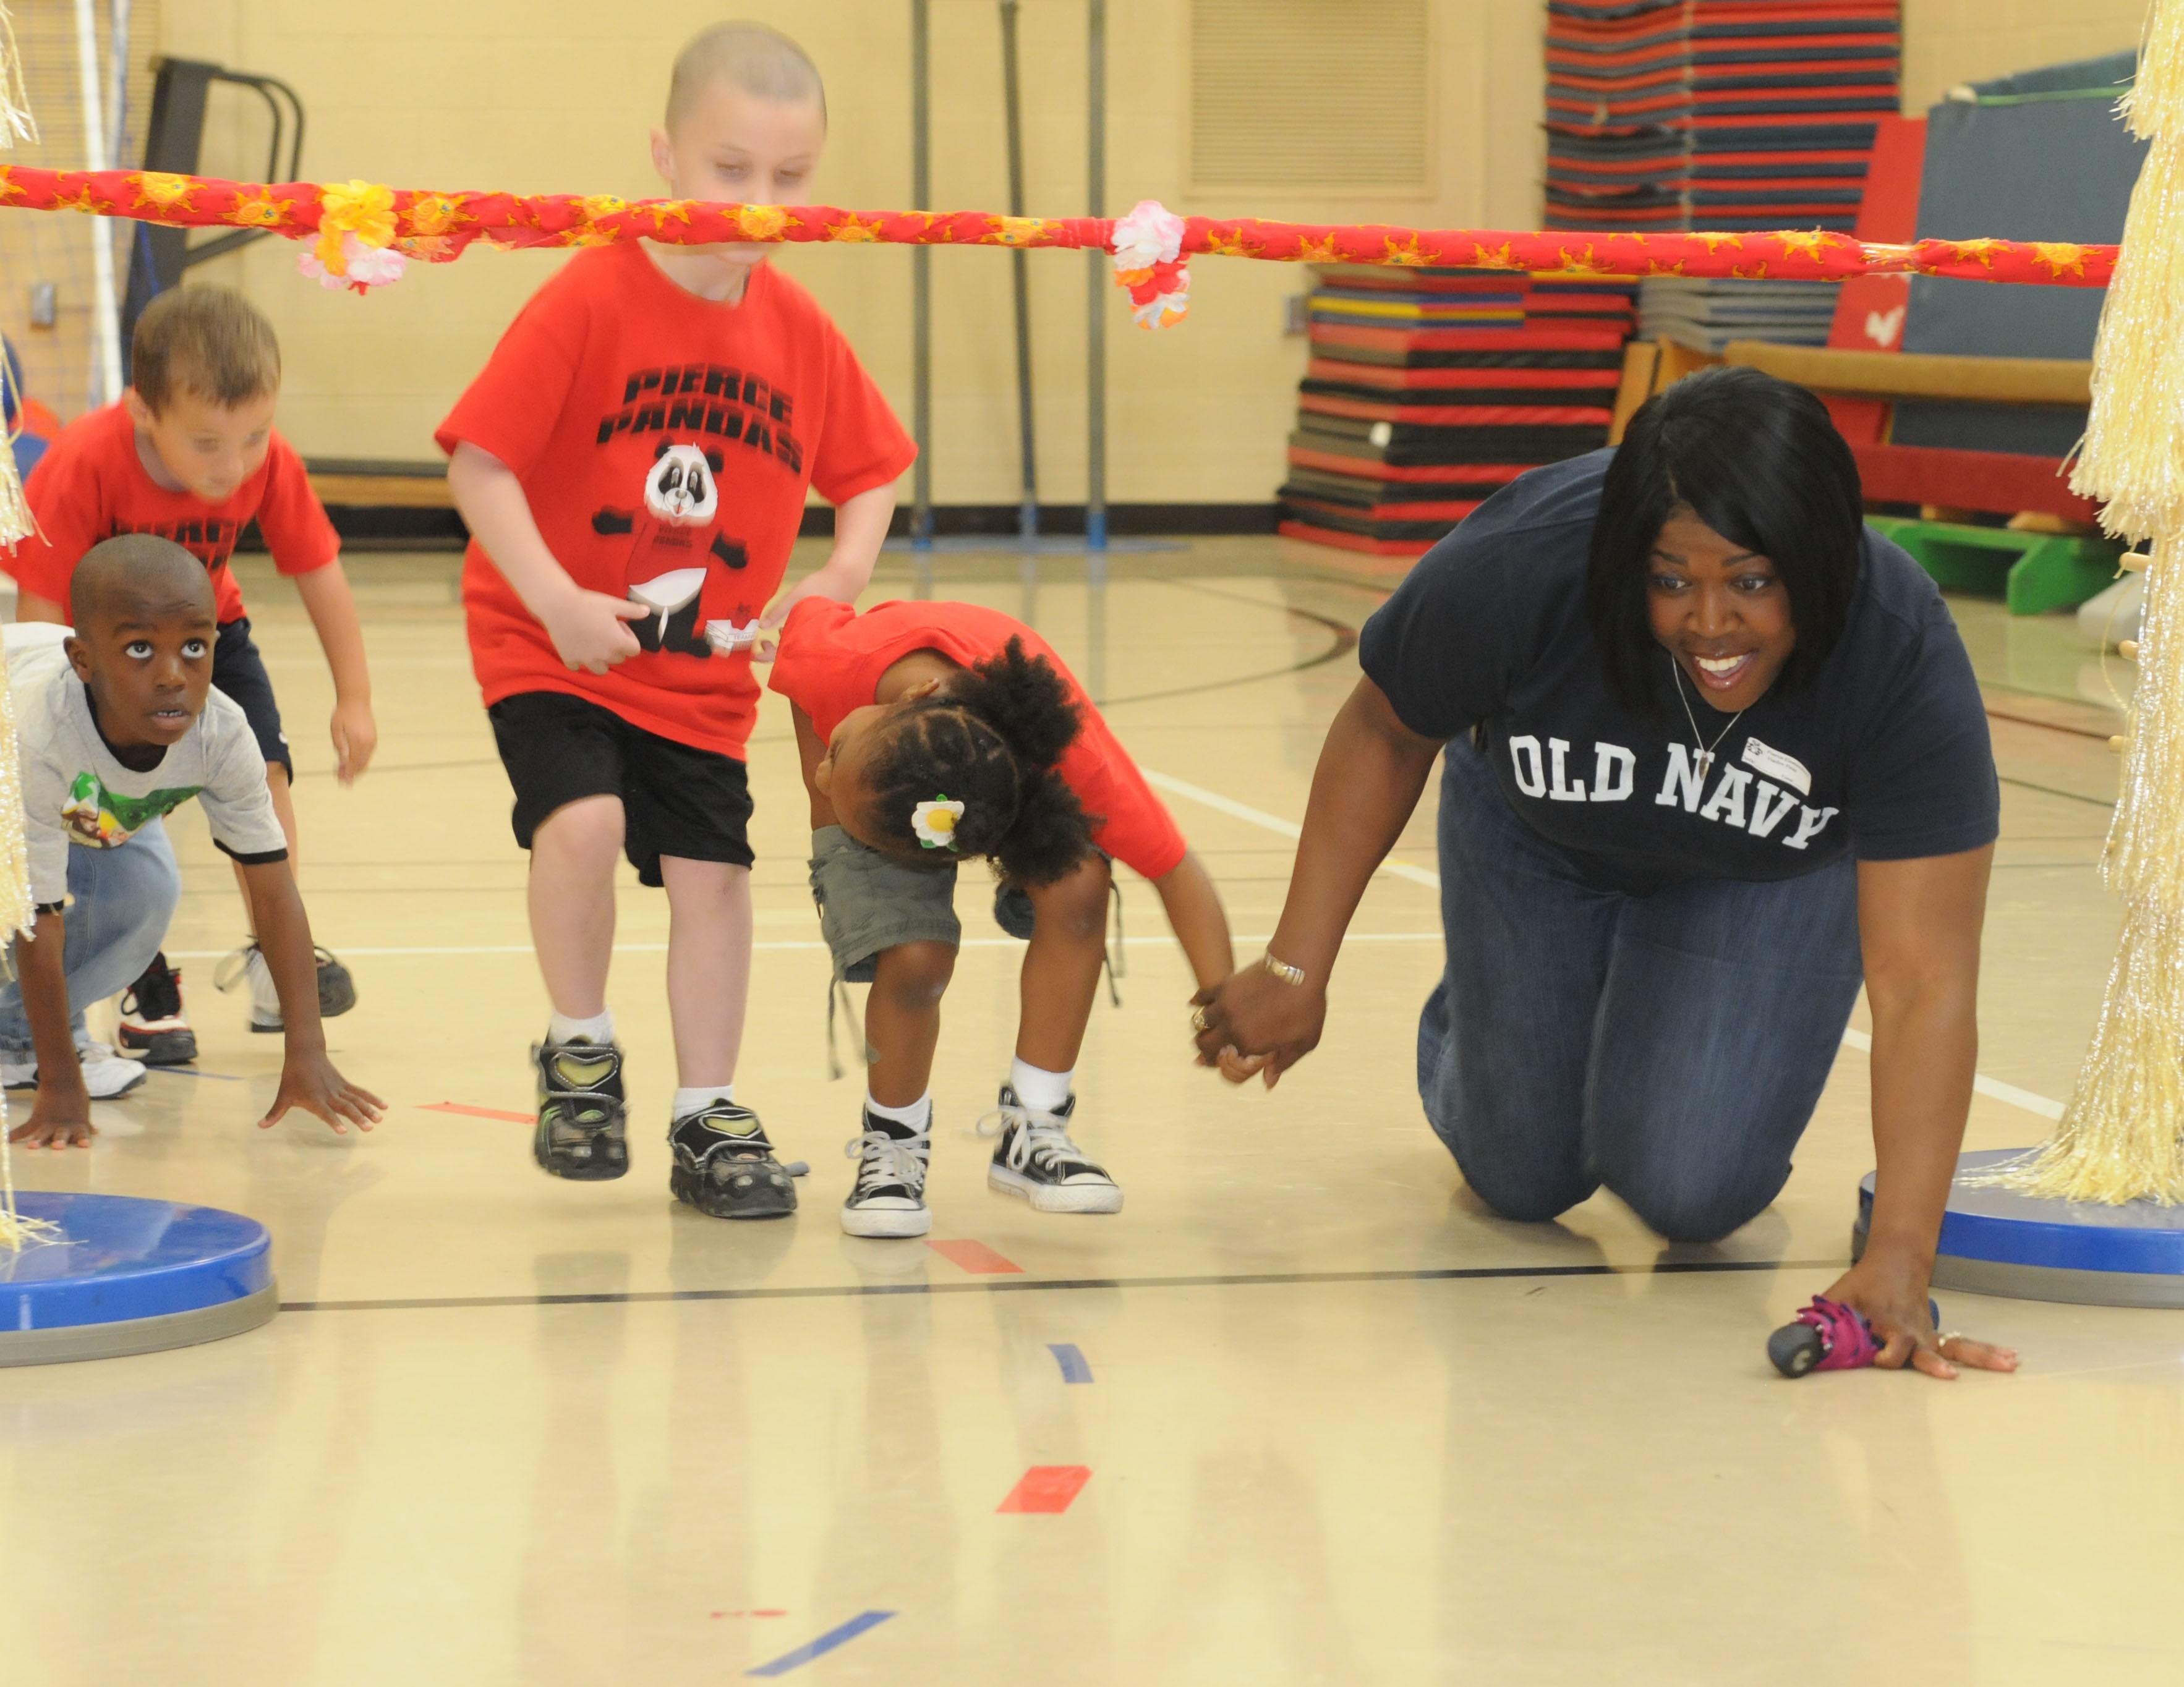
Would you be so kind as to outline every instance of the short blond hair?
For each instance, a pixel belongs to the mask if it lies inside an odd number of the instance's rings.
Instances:
[[[281,355],[274,330],[266,317],[239,293],[227,288],[205,286],[172,289],[154,298],[138,318],[131,341],[131,385],[148,407],[157,415],[177,395],[185,393],[222,407],[231,407],[279,391],[281,376]]]
[[[824,122],[827,110],[823,81],[816,65],[801,47],[788,36],[762,24],[738,20],[716,25],[694,36],[679,52],[673,66],[666,112],[666,127],[671,132],[679,125],[709,87],[723,78],[750,95],[784,102],[816,100]]]

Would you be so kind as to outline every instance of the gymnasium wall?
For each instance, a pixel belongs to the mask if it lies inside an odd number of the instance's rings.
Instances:
[[[875,207],[909,203],[908,0],[759,0],[605,8],[583,0],[167,0],[166,49],[281,75],[300,89],[309,109],[306,173],[410,185],[645,194],[658,192],[646,153],[673,52],[692,31],[723,15],[754,15],[796,35],[819,63],[829,85],[833,132],[815,192],[827,202]],[[1190,6],[1180,0],[1110,0],[1109,211],[1150,196],[1184,211],[1530,225],[1535,214],[1540,92],[1535,0],[1423,0],[1432,47],[1429,192],[1369,198],[1264,187],[1229,194],[1195,193],[1188,178]],[[431,454],[430,430],[555,257],[480,251],[367,300],[324,293],[292,276],[293,251],[266,242],[235,261],[241,285],[275,317],[288,363],[282,425],[307,454],[415,459]],[[1110,497],[1118,501],[1266,501],[1278,482],[1304,342],[1282,336],[1283,299],[1306,280],[1291,267],[1216,260],[1195,267],[1190,322],[1157,337],[1132,328],[1119,298],[1110,305]],[[1007,259],[1001,251],[935,251],[935,493],[942,503],[1014,503],[1016,437]],[[1006,198],[997,10],[992,0],[933,0],[934,196],[941,205],[1000,209]],[[1085,10],[1080,0],[1028,0],[1022,9],[1028,203],[1035,212],[1084,212]],[[1084,257],[1032,254],[1044,495],[1072,503],[1083,498]],[[862,248],[787,248],[777,262],[816,292],[905,415],[909,374],[907,251]],[[208,172],[263,170],[263,141],[250,132],[205,159]],[[1353,18],[1367,0],[1251,0],[1253,6]]]
[[[666,0],[640,8],[556,0],[164,0],[164,50],[281,76],[298,87],[309,109],[305,173],[414,186],[645,194],[656,191],[645,150],[673,51],[693,31],[723,15],[755,15],[801,39],[827,76],[834,128],[815,194],[827,202],[876,207],[909,203],[908,0],[734,0],[728,7]],[[1540,0],[1109,0],[1109,213],[1149,196],[1184,212],[1524,228],[1537,221]],[[275,317],[288,364],[282,426],[308,455],[420,459],[432,454],[429,432],[512,314],[559,259],[482,251],[366,300],[323,292],[292,275],[293,248],[267,241],[209,272],[243,287]],[[1146,335],[1110,304],[1110,498],[1124,502],[1264,502],[1278,482],[1305,345],[1283,334],[1283,303],[1306,279],[1287,266],[1209,259],[1195,266],[1191,320],[1182,329]],[[1228,189],[1193,181],[1191,61],[1195,4],[1240,14],[1292,56],[1313,30],[1419,29],[1427,47],[1425,154],[1411,190],[1344,191],[1286,182]],[[935,487],[940,503],[1013,503],[1016,437],[1006,258],[998,250],[935,251]],[[2126,46],[2135,38],[2144,0],[1907,0],[1906,109],[1922,109],[1953,82]],[[934,199],[941,207],[1001,208],[1006,197],[998,27],[994,0],[933,0]],[[1085,210],[1082,0],[1024,0],[1022,21],[1029,209],[1070,214]],[[1043,496],[1060,503],[1082,499],[1085,259],[1032,254]],[[908,407],[908,253],[864,248],[787,248],[777,261],[820,296],[900,409]],[[263,170],[263,135],[241,116],[208,136],[207,173],[254,175]],[[1281,103],[1296,122],[1334,132],[1370,102],[1337,88]]]

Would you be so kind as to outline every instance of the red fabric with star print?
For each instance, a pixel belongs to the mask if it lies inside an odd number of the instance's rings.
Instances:
[[[656,613],[630,626],[645,649],[600,676],[565,667],[545,632],[475,540],[465,556],[464,593],[475,671],[488,705],[522,692],[549,691],[587,698],[649,733],[741,759],[760,697],[746,650],[720,655],[705,640],[708,622],[749,625],[780,590],[810,487],[835,504],[895,480],[912,462],[916,450],[844,338],[806,292],[764,263],[755,267],[740,304],[710,303],[677,287],[635,242],[582,252],[531,299],[435,437],[446,452],[466,440],[515,471],[545,543],[580,587],[649,604]]]

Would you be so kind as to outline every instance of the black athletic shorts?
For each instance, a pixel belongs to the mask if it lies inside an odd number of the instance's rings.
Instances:
[[[252,637],[249,619],[246,616],[219,626],[213,656],[212,684],[242,708],[267,763],[281,765],[293,782],[293,764],[270,676]]]
[[[750,866],[755,860],[747,833],[753,807],[743,760],[666,739],[632,725],[600,704],[563,693],[519,693],[491,705],[488,712],[514,793],[513,827],[517,844],[529,850],[538,826],[558,808],[584,798],[609,794],[621,798],[625,809],[626,855],[644,885],[660,887],[660,856]]]

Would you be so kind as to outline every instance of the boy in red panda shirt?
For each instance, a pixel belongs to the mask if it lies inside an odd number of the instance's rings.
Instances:
[[[852,600],[867,582],[914,448],[840,335],[810,297],[748,244],[697,248],[627,242],[582,251],[526,304],[437,436],[451,457],[450,489],[473,535],[463,582],[475,671],[514,791],[515,838],[530,851],[529,920],[552,1011],[546,1038],[534,1049],[539,1098],[533,1156],[549,1173],[580,1181],[618,1178],[628,1169],[622,1059],[604,996],[615,927],[615,860],[625,852],[645,884],[666,887],[672,911],[666,982],[679,1075],[669,1131],[674,1194],[713,1217],[767,1218],[794,1211],[795,1193],[755,1112],[733,1099],[752,943],[745,748],[759,695],[749,667],[751,637],[807,595]],[[794,42],[758,25],[737,24],[704,31],[677,58],[653,159],[674,198],[762,203],[803,202],[827,132],[817,71]],[[766,612],[781,587],[809,487],[838,506],[833,557]]]

